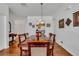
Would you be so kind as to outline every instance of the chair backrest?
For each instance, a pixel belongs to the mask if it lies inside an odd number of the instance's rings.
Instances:
[[[50,44],[54,44],[55,40],[55,36],[57,35],[50,33],[49,34],[49,38]]]
[[[17,35],[18,34],[10,33],[9,36],[10,39],[11,37],[13,41],[14,39]]]
[[[25,34],[21,34],[17,35],[19,36],[19,44],[20,44],[26,41],[27,38],[28,40],[28,35],[27,37],[28,33],[23,33]]]
[[[16,38],[17,34],[11,33],[9,35],[9,46],[11,46],[13,42],[14,40],[15,42],[15,36]]]
[[[19,44],[20,44],[26,40],[25,37],[25,35],[23,34],[18,35],[19,37]]]
[[[28,39],[29,37],[29,33],[24,33],[25,39]]]
[[[53,34],[53,45],[56,40],[55,38],[56,36],[57,35]]]

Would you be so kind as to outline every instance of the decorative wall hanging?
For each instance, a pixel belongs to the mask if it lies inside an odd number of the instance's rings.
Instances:
[[[32,24],[33,23],[29,22],[29,26],[32,26]]]
[[[59,20],[59,28],[64,28],[64,19],[60,19],[62,20]]]
[[[69,26],[72,21],[70,20],[72,19],[67,18],[66,25]]]
[[[74,27],[79,26],[79,11],[78,11],[74,13],[73,14],[73,25]]]
[[[48,23],[45,25],[48,27],[52,26]]]
[[[32,28],[35,28],[35,25],[32,25]]]

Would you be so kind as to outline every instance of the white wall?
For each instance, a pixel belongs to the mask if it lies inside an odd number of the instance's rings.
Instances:
[[[79,55],[79,27],[73,27],[73,13],[77,11],[79,11],[79,4],[65,4],[61,7],[63,8],[60,8],[56,14],[54,16],[55,20],[56,18],[55,22],[56,28],[55,27],[56,34],[56,38],[57,42],[71,53],[74,55]],[[69,18],[72,20],[72,24],[71,22],[70,26],[67,26],[65,23],[65,28],[63,28],[59,29],[58,26],[58,22],[61,18],[62,19],[63,17],[66,23],[66,19]],[[63,43],[60,42],[63,41]]]
[[[25,24],[25,20],[15,20],[15,33],[20,34],[25,33],[25,26],[26,28]]]
[[[29,17],[22,18],[16,17],[15,22],[15,33],[19,33],[17,34],[24,33],[29,33],[29,35],[35,35],[36,32],[36,26],[35,27],[35,28],[32,28],[32,26],[29,26],[29,22],[32,22],[33,26],[34,24],[35,26],[36,24],[40,19],[42,17],[38,16],[27,16]],[[43,19],[46,24],[49,23],[51,24],[51,27],[49,28],[45,26],[45,33],[47,37],[49,32],[55,33],[54,32],[54,24],[53,17],[51,16],[44,16]]]
[[[35,27],[35,28],[32,28],[32,26],[29,26],[29,22],[30,22],[34,25],[36,25],[37,22],[40,20],[40,16],[28,16],[26,22],[26,24],[25,31],[29,33],[29,35],[35,35],[36,32],[36,26]],[[51,16],[43,16],[43,19],[46,24],[49,23],[51,24],[51,27],[49,28],[45,26],[45,34],[47,37],[49,32],[55,33],[54,32],[54,26],[53,17]]]
[[[9,20],[11,23],[11,32],[13,32],[14,34],[15,30],[15,16],[11,10],[9,8]]]
[[[4,26],[4,21],[5,21],[3,16],[0,16],[0,49],[3,49],[4,47],[4,42],[3,44],[4,40],[4,31],[5,33]]]
[[[0,5],[0,50],[3,49],[8,48],[9,43],[8,34],[8,24],[9,16],[9,12],[8,7],[4,5]]]

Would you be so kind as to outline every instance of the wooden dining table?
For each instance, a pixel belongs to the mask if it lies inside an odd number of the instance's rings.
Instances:
[[[46,47],[47,51],[47,57],[49,54],[49,43],[51,43],[47,40],[43,40],[43,39],[38,40],[34,39],[36,40],[30,40],[26,43],[28,43],[28,50],[29,54],[27,55],[31,56],[31,48],[34,47],[43,47],[41,48]]]

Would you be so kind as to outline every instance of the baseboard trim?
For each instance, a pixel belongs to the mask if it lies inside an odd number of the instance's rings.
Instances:
[[[0,51],[10,48],[9,47],[8,45],[7,47],[3,48],[0,49]]]
[[[64,46],[62,45],[64,44],[62,44],[58,41],[55,42],[58,44],[67,51],[73,56],[76,56],[76,54],[75,54],[67,48]]]
[[[0,49],[0,52],[2,52],[6,49],[2,49],[1,51]]]

